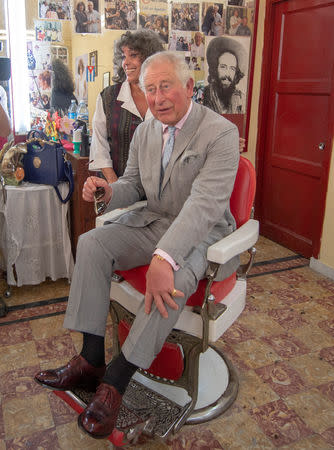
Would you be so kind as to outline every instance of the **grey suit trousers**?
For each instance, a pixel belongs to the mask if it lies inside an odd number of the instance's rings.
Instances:
[[[109,311],[111,276],[114,270],[126,270],[141,265],[150,263],[156,244],[165,232],[158,220],[144,227],[137,228],[115,223],[106,224],[80,236],[77,251],[77,259],[72,281],[67,309],[64,322],[64,327],[69,329],[101,336],[105,335],[106,322]],[[204,276],[207,264],[202,252],[195,249],[190,256],[189,263],[174,273],[175,288],[184,292],[185,297],[175,299],[179,306],[177,311],[171,309],[166,305],[168,312],[168,319],[162,317],[154,304],[152,310],[148,316],[144,310],[144,301],[142,304],[122,349],[123,354],[128,361],[142,368],[148,368],[161,349],[168,335],[177,321],[188,297],[196,290],[199,280]],[[192,268],[191,260],[196,260],[196,270]]]

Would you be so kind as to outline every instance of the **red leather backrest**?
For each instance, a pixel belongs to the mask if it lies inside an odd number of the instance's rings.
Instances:
[[[238,228],[246,222],[250,217],[255,195],[256,187],[256,172],[251,162],[247,159],[241,156],[240,159],[239,166],[232,195],[230,201],[230,209],[236,221]]]

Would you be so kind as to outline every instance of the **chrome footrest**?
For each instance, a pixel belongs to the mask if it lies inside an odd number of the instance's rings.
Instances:
[[[157,437],[165,440],[173,430],[174,426],[184,417],[190,405],[181,406],[167,398],[157,393],[132,379],[123,397],[123,400],[116,424],[117,429],[123,431],[129,439],[131,434],[138,424],[141,424],[141,433],[151,437]],[[80,406],[85,407],[91,400],[94,394],[80,389],[76,389],[68,393]]]

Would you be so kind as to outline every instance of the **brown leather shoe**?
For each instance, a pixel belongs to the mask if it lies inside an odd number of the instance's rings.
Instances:
[[[122,401],[122,395],[112,386],[105,383],[101,383],[96,392],[91,402],[82,413],[78,416],[78,424],[80,428],[94,438],[105,438],[109,436],[115,427],[116,421]]]
[[[35,381],[43,386],[56,390],[70,390],[76,387],[81,387],[93,392],[94,392],[104,375],[105,371],[105,366],[99,368],[95,368],[84,359],[81,355],[77,355],[70,360],[67,365],[60,367],[60,368],[48,370],[40,372],[35,375]]]

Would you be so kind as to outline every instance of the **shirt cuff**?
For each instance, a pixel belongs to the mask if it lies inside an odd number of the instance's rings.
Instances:
[[[160,256],[166,260],[172,267],[174,271],[178,271],[180,267],[173,259],[169,254],[164,251],[160,249],[156,249],[153,254],[154,255],[156,254]]]

